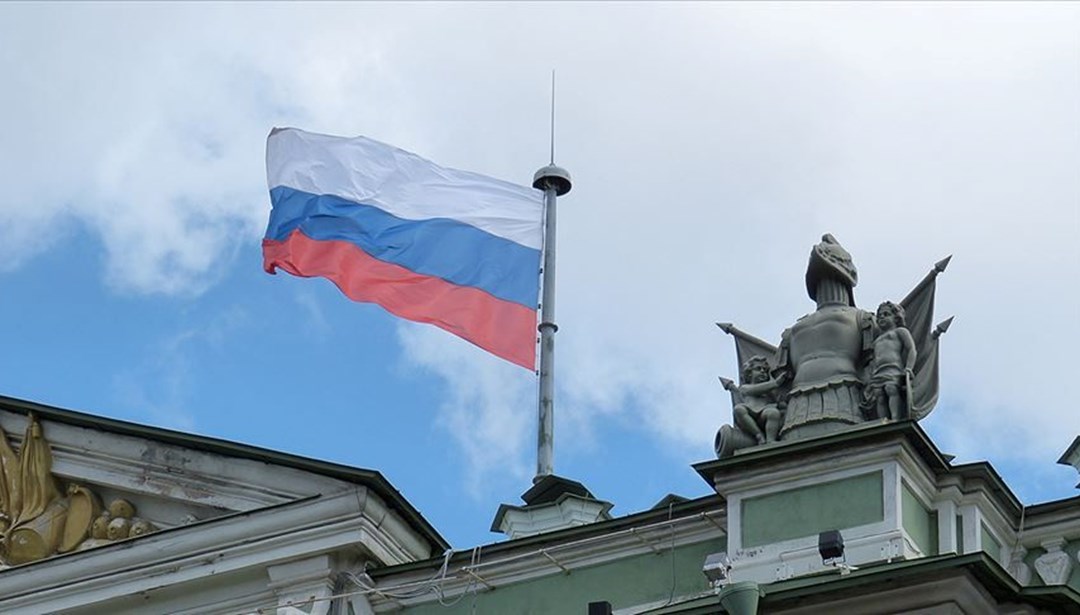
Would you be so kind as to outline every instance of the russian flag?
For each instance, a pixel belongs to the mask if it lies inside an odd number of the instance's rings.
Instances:
[[[274,129],[267,140],[267,171],[272,208],[263,246],[264,269],[273,275],[278,268],[297,276],[329,278],[349,299],[375,303],[401,318],[433,324],[523,368],[534,369],[539,273],[542,243],[543,196],[540,191],[473,173],[441,167],[414,154],[364,137],[346,138],[315,134],[292,128]]]

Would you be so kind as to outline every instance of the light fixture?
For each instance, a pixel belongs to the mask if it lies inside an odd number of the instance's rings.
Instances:
[[[844,557],[844,544],[842,534],[837,530],[827,530],[819,534],[818,541],[818,548],[824,564],[828,564],[830,560],[842,560]]]
[[[846,575],[858,568],[846,564],[845,548],[843,538],[839,530],[827,530],[819,534],[818,541],[818,548],[822,561],[823,565],[835,567],[840,571],[841,575]]]
[[[730,573],[732,569],[731,562],[726,552],[718,552],[707,556],[703,566],[703,572],[709,581],[711,586],[715,587],[722,586],[730,580]]]

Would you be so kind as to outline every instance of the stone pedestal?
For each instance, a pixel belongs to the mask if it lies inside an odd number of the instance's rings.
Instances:
[[[845,564],[855,566],[958,552],[962,543],[966,552],[983,549],[1000,558],[1000,548],[990,544],[994,538],[985,532],[977,510],[941,497],[935,474],[946,471],[948,465],[915,423],[890,423],[845,428],[840,432],[808,440],[738,451],[733,457],[695,465],[695,469],[727,500],[728,553],[733,565],[732,580],[766,583],[828,570],[817,550],[819,533],[839,529],[845,542]],[[975,530],[964,540],[969,525]]]
[[[613,507],[612,503],[596,499],[588,489],[579,482],[554,475],[547,475],[521,496],[526,506],[500,505],[491,527],[492,532],[500,532],[513,539],[566,528],[588,524],[610,519],[609,511]]]

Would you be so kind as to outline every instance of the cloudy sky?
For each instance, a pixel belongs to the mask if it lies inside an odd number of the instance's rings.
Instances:
[[[263,274],[260,247],[269,208],[263,160],[266,135],[274,125],[379,139],[447,165],[524,183],[548,160],[549,71],[558,74],[557,161],[574,175],[574,190],[560,201],[555,469],[630,513],[649,507],[669,492],[698,497],[709,490],[688,464],[711,458],[713,433],[732,411],[716,377],[737,375],[732,342],[712,323],[727,320],[770,341],[813,306],[802,287],[808,248],[830,231],[848,248],[860,269],[859,306],[900,298],[944,255],[955,255],[938,288],[937,314],[957,317],[942,346],[942,400],[923,426],[958,461],[990,460],[1027,504],[1074,495],[1076,472],[1053,463],[1080,431],[1075,389],[1080,317],[1080,5],[990,3],[374,4],[0,4],[0,118],[0,393],[132,421],[180,429],[382,471],[459,549],[498,538],[487,531],[499,503],[516,503],[534,473],[535,376],[433,328],[395,320],[376,306],[349,303],[329,282]]]

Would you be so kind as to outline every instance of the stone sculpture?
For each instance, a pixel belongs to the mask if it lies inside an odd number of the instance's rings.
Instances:
[[[887,300],[879,306],[875,320],[878,332],[874,340],[869,380],[864,391],[864,407],[872,417],[899,420],[908,414],[907,402],[910,398],[909,390],[917,355],[914,341],[906,326],[903,307]]]
[[[733,407],[734,422],[743,432],[753,436],[758,444],[777,441],[782,420],[782,413],[777,403],[776,394],[781,382],[771,376],[768,360],[760,355],[756,355],[747,361],[742,370],[742,380],[745,384],[740,385],[737,391],[742,400]]]
[[[816,301],[817,310],[804,316],[782,334],[776,370],[788,373],[791,381],[782,436],[792,439],[816,435],[834,430],[837,424],[855,424],[861,421],[860,408],[862,380],[860,373],[873,339],[871,315],[854,306],[853,288],[857,283],[857,272],[850,256],[831,235],[824,235],[821,243],[813,248],[806,274],[806,286],[810,298]]]
[[[948,266],[949,258],[943,259],[900,303],[884,302],[877,315],[856,307],[853,290],[859,279],[852,257],[832,235],[826,234],[811,251],[805,278],[808,295],[816,304],[815,311],[802,317],[782,333],[779,347],[741,331],[729,323],[717,324],[734,338],[740,366],[754,360],[754,370],[743,369],[739,386],[724,378],[720,379],[732,394],[734,426],[722,425],[715,442],[717,455],[724,458],[743,448],[778,440],[791,440],[822,435],[872,419],[921,419],[933,409],[938,393],[937,373],[938,339],[951,323],[951,318],[931,329],[936,278]],[[777,438],[770,438],[769,431],[778,427]],[[768,400],[747,399],[766,394]]]

